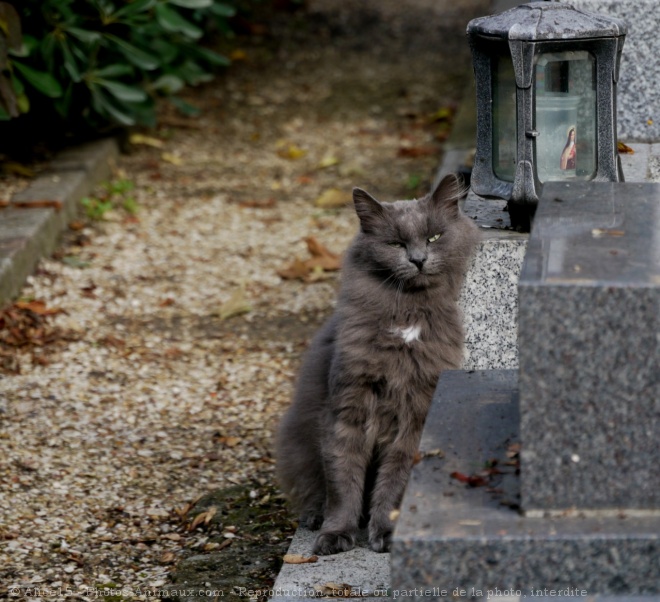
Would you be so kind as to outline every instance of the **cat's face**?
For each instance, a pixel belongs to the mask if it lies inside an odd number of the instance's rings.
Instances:
[[[436,191],[423,199],[390,203],[381,203],[360,189],[354,189],[354,201],[361,224],[361,231],[359,243],[359,256],[362,268],[368,271],[378,278],[398,286],[402,284],[407,287],[422,288],[433,286],[448,269],[460,243],[464,219],[458,210],[457,203],[462,191],[453,175],[449,181],[446,177]]]

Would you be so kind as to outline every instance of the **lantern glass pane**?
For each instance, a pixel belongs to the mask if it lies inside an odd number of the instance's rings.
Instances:
[[[492,95],[493,103],[492,108],[493,130],[493,169],[496,176],[503,181],[513,182],[516,168],[517,144],[516,84],[513,63],[508,54],[493,58],[493,71],[492,76],[493,86]]]
[[[536,140],[536,156],[537,174],[540,181],[589,180],[595,176],[597,166],[596,161],[597,140],[596,135],[596,85],[594,57],[586,50],[539,54],[536,59],[535,78],[535,129],[538,133]]]

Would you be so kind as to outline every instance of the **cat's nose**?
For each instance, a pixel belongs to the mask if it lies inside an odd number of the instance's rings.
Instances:
[[[425,255],[413,255],[409,256],[409,261],[415,265],[417,267],[419,271],[422,271],[425,262],[427,258]]]

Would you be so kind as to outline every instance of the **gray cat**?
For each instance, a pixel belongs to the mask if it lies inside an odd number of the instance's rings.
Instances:
[[[314,545],[314,554],[331,554],[352,549],[361,519],[368,520],[369,547],[378,552],[388,551],[393,527],[391,512],[398,507],[417,451],[421,430],[441,370],[459,368],[462,362],[463,330],[457,302],[466,267],[478,237],[476,225],[459,211],[458,201],[465,192],[455,176],[446,176],[434,192],[419,200],[381,203],[359,188],[353,190],[354,205],[360,221],[360,230],[346,254],[342,270],[342,285],[335,312],[316,335],[302,363],[292,406],[284,416],[277,437],[277,463],[279,482],[300,515],[301,525],[320,530]]]

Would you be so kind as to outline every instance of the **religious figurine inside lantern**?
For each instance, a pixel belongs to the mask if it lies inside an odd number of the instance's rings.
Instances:
[[[575,143],[576,137],[576,131],[574,126],[569,129],[567,140],[560,158],[560,170],[572,170],[576,168],[576,147]]]

